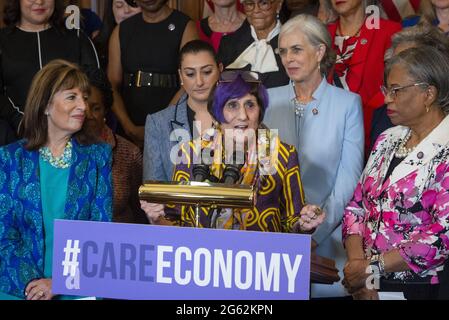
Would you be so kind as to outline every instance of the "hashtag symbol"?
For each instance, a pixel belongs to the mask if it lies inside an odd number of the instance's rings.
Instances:
[[[63,276],[67,276],[70,274],[71,277],[75,277],[77,268],[79,264],[78,259],[78,255],[80,252],[79,244],[79,240],[75,240],[72,248],[72,240],[70,239],[71,240],[67,240],[66,246],[64,249],[65,254],[65,258],[62,263],[63,267],[64,265]]]

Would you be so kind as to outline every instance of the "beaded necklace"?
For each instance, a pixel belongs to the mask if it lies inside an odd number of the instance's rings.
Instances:
[[[414,150],[416,146],[409,148],[405,147],[405,146],[411,137],[412,132],[409,130],[406,135],[401,142],[398,147],[397,151],[395,152],[395,156],[398,158],[405,158]]]
[[[58,168],[67,168],[71,166],[72,162],[72,142],[70,141],[69,140],[65,147],[64,151],[61,156],[57,157],[54,157],[48,147],[43,147],[39,149],[39,152],[43,160],[44,160],[50,163],[53,167]]]

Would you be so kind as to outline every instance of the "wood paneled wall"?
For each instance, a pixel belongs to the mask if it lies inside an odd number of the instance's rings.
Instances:
[[[201,18],[204,4],[204,0],[169,0],[170,7],[175,8],[189,15],[192,19],[197,20]],[[5,0],[0,0],[0,26],[4,25],[3,24],[3,9]],[[90,7],[90,0],[80,0],[81,6],[86,7]],[[103,11],[100,6],[105,2],[101,1],[97,1],[98,8],[97,9],[100,14],[100,18]]]
[[[0,0],[0,27],[4,26],[3,25],[3,10],[5,2],[5,0]]]

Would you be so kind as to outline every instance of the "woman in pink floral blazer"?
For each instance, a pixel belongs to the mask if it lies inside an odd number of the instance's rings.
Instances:
[[[380,283],[380,289],[388,291],[402,291],[407,299],[437,298],[442,273],[449,254],[449,119],[446,115],[449,108],[449,56],[431,47],[407,49],[391,59],[386,70],[387,88],[383,88],[389,117],[396,126],[382,133],[376,142],[351,200],[345,210],[343,221],[343,239],[348,258],[344,271],[345,277],[343,283],[356,299],[377,299],[376,284]],[[372,271],[381,281],[373,281]]]

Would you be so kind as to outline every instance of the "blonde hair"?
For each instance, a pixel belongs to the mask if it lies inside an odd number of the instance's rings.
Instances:
[[[434,20],[437,19],[436,12],[434,7],[431,2],[431,0],[421,0],[420,3],[419,12],[421,15],[420,22],[426,23],[432,25]]]

